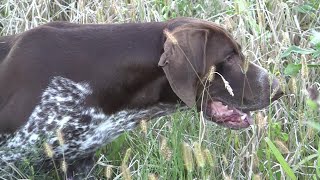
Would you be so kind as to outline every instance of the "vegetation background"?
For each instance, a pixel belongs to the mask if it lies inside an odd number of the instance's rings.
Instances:
[[[200,123],[199,116],[195,111],[182,112],[178,110],[174,115],[143,123],[135,131],[126,133],[96,153],[97,161],[88,177],[93,176],[100,179],[227,179],[320,179],[320,116],[319,107],[320,101],[318,96],[320,85],[320,0],[237,0],[231,1],[209,0],[79,0],[0,0],[0,35],[5,35],[18,33],[51,21],[63,20],[78,23],[115,23],[161,21],[176,17],[184,16],[200,18],[215,22],[228,29],[242,46],[245,54],[252,61],[264,67],[281,79],[281,86],[284,90],[286,95],[266,109],[254,113],[255,124],[245,130],[235,131],[221,127],[209,122]],[[44,172],[35,168],[26,160],[13,169],[18,173],[12,174],[12,179],[65,179],[56,174],[64,169],[53,169],[49,172]]]

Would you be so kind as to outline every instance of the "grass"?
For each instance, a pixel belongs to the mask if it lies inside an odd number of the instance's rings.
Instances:
[[[223,179],[320,179],[320,124],[319,99],[310,99],[306,90],[313,86],[316,92],[320,90],[320,34],[319,1],[315,0],[305,1],[265,0],[235,0],[231,2],[222,3],[214,0],[200,0],[196,1],[178,0],[149,0],[144,1],[132,0],[106,0],[94,1],[82,0],[76,1],[64,0],[22,0],[18,1],[8,0],[1,0],[0,5],[0,29],[1,35],[17,33],[50,21],[63,20],[79,23],[108,23],[161,21],[180,16],[190,16],[210,20],[222,25],[230,31],[242,46],[248,59],[264,67],[281,79],[281,85],[286,95],[269,107],[254,114],[256,124],[245,130],[235,131],[223,128],[208,122],[202,124],[197,113],[193,110],[185,112],[178,111],[171,116],[145,123],[134,131],[124,134],[112,143],[101,149],[96,154],[98,160],[92,172],[95,177],[99,179]],[[29,179],[58,178],[55,170],[45,174],[33,168],[32,164],[26,162],[16,167],[18,172],[12,179],[24,178]]]

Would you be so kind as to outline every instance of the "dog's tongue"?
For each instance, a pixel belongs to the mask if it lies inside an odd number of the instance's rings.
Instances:
[[[206,107],[207,113],[206,111],[207,116],[211,117],[211,120],[220,125],[233,129],[240,129],[249,127],[252,123],[252,118],[248,114],[241,111],[237,109],[232,107],[228,107],[227,105],[223,105],[222,102],[216,101],[211,101],[208,105],[207,109]]]

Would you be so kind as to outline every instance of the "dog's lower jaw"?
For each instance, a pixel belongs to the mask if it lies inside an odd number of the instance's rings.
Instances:
[[[249,113],[250,112],[244,112],[234,107],[229,106],[224,104],[220,101],[216,101],[212,100],[203,105],[204,106],[205,114],[204,112],[206,119],[207,119],[216,123],[219,125],[229,128],[234,129],[239,129],[248,128],[253,122],[252,118]]]

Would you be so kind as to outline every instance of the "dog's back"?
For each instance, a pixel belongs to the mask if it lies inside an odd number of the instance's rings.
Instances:
[[[104,90],[106,83],[110,83],[108,87],[117,87],[116,83],[119,81],[128,81],[126,77],[128,73],[125,67],[121,69],[123,76],[119,80],[119,76],[115,69],[120,66],[128,66],[128,68],[144,66],[152,66],[152,68],[157,68],[158,59],[160,58],[162,45],[161,36],[164,23],[126,24],[112,24],[108,25],[92,24],[83,25],[64,22],[56,22],[43,25],[16,35],[6,36],[0,38],[1,45],[0,46],[0,133],[9,133],[13,132],[26,122],[34,108],[39,102],[42,91],[46,88],[50,80],[57,75],[70,78],[78,82],[84,81],[92,84],[93,88],[99,93]],[[126,104],[123,103],[118,107],[111,98],[117,96],[108,97],[108,107],[104,106],[107,112],[115,112]],[[144,82],[157,77],[141,75],[143,80],[139,79],[139,83]],[[121,95],[124,100],[120,102],[126,102],[130,95]],[[161,69],[156,69],[153,74],[162,73]],[[119,97],[113,100],[120,103]],[[135,66],[129,66],[133,61]],[[135,74],[133,73],[130,78]]]

